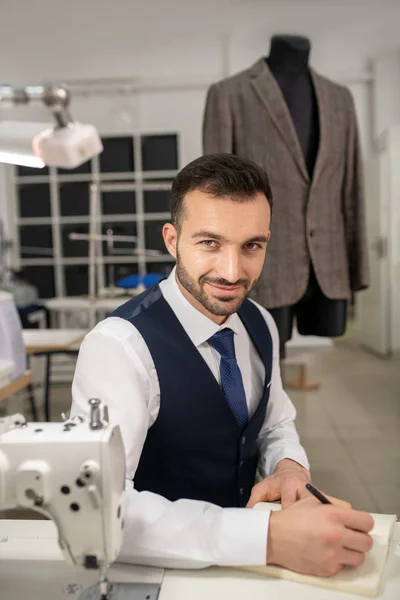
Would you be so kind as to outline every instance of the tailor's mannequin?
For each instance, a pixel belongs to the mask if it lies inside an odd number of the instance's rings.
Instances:
[[[266,61],[283,95],[290,113],[304,156],[311,181],[315,165],[319,144],[319,126],[318,107],[313,83],[308,63],[311,46],[310,42],[306,37],[286,35],[277,35],[272,37],[270,51]],[[277,325],[281,340],[280,357],[285,358],[285,343],[291,338],[294,317],[296,316],[299,331],[304,335],[313,335],[334,337],[343,335],[346,327],[347,313],[347,301],[326,298],[320,288],[310,260],[310,277],[305,296],[295,305],[269,309]]]
[[[308,64],[311,46],[310,42],[306,37],[285,35],[276,35],[271,38],[270,54],[266,59],[268,65],[283,94],[302,148],[308,172],[311,178],[313,173],[319,144],[319,123],[317,102]]]

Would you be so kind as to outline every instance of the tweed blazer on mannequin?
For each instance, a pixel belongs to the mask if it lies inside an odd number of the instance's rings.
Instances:
[[[251,68],[212,85],[208,91],[203,124],[203,149],[205,154],[227,152],[253,160],[266,170],[270,179],[274,200],[270,242],[263,271],[252,297],[268,308],[293,305],[304,295],[308,282],[311,261],[323,293],[330,299],[349,299],[352,292],[366,288],[369,282],[362,167],[354,103],[348,89],[325,78],[310,69],[317,100],[320,133],[319,148],[313,175],[310,179],[297,135],[283,95],[264,58],[260,58]]]

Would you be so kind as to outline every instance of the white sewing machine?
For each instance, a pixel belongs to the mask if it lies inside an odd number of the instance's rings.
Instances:
[[[282,600],[335,600],[338,596],[336,591],[258,575],[227,568],[214,568],[190,571],[162,569],[115,562],[121,548],[123,532],[123,501],[125,478],[125,456],[119,428],[109,424],[105,408],[98,400],[92,399],[90,419],[76,418],[59,423],[26,423],[24,417],[18,414],[0,420],[0,511],[21,506],[35,509],[53,520],[0,520],[0,600],[63,600],[67,597],[85,600],[231,600],[278,598]],[[400,524],[396,524],[387,562],[383,588],[379,596],[380,600],[397,600],[400,596]],[[359,600],[360,596],[340,592],[341,600]],[[107,570],[110,565],[109,575],[111,583],[107,581]]]
[[[107,409],[97,398],[88,401],[91,407],[90,420],[77,417],[59,423],[27,423],[21,414],[0,419],[0,511],[20,507],[36,510],[55,522],[58,533],[58,543],[67,562],[82,568],[99,570],[99,584],[82,597],[118,598],[118,583],[108,583],[107,569],[117,558],[122,544],[124,523],[125,454],[119,427],[110,425],[108,421]]]

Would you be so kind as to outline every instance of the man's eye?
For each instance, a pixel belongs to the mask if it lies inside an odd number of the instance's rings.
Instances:
[[[203,245],[208,248],[216,248],[218,244],[215,240],[204,240],[200,243]]]
[[[250,250],[251,251],[256,251],[256,250],[261,248],[260,244],[256,243],[250,243],[246,245],[246,249]]]

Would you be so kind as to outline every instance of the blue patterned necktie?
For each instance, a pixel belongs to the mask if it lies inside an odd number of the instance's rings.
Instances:
[[[234,340],[234,333],[229,327],[219,331],[207,340],[221,356],[220,367],[220,372],[222,388],[227,401],[239,425],[243,428],[248,423],[248,411],[242,377],[235,355]]]

